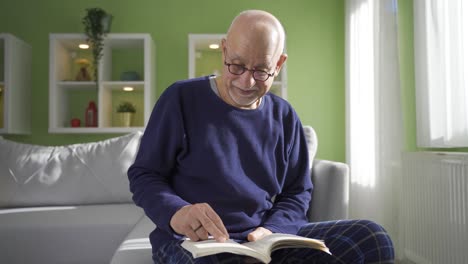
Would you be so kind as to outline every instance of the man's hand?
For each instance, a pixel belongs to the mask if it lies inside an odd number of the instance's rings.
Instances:
[[[253,232],[249,233],[247,237],[248,241],[252,242],[260,239],[268,235],[272,234],[272,232],[271,231],[267,229],[262,227],[257,227]]]
[[[174,231],[182,235],[189,237],[192,241],[206,240],[210,234],[219,242],[224,242],[230,237],[221,219],[215,211],[207,203],[201,203],[199,204],[187,205],[178,210],[171,218],[170,225]]]

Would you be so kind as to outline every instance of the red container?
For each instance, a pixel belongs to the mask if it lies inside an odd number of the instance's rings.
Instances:
[[[81,122],[79,118],[74,118],[72,119],[71,120],[71,127],[79,127],[81,126]]]
[[[85,126],[88,127],[97,127],[97,109],[96,105],[94,101],[90,101],[88,107],[86,108],[85,115]]]

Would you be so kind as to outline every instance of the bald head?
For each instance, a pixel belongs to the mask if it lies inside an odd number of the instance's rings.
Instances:
[[[283,52],[285,39],[285,34],[284,29],[278,19],[271,14],[267,12],[259,10],[247,10],[239,14],[233,21],[228,31],[226,39],[228,43],[236,41],[241,43],[249,48],[253,46],[266,50],[270,50],[274,55],[274,57],[278,57]]]

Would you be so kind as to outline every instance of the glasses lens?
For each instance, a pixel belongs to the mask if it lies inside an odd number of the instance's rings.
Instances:
[[[263,81],[267,80],[269,76],[268,73],[267,73],[263,71],[254,71],[253,78],[254,76],[254,79],[258,80]]]
[[[230,64],[228,70],[229,68],[229,71],[233,74],[239,75],[244,73],[245,70],[243,66],[235,64]]]

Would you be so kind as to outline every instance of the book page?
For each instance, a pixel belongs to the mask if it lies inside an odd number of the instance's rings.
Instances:
[[[322,240],[307,238],[294,235],[286,234],[282,234],[274,233],[254,242],[243,243],[242,245],[250,248],[265,255],[270,255],[272,251],[279,249],[286,248],[311,248],[323,251],[329,254],[331,254],[328,248],[327,248]]]
[[[190,252],[194,258],[206,256],[221,253],[230,253],[249,256],[260,260],[265,263],[269,263],[271,260],[269,254],[266,254],[255,251],[255,249],[250,248],[236,242],[230,239],[223,243],[217,242],[216,240],[212,239],[202,241],[194,242],[188,239],[183,242],[181,246]]]

